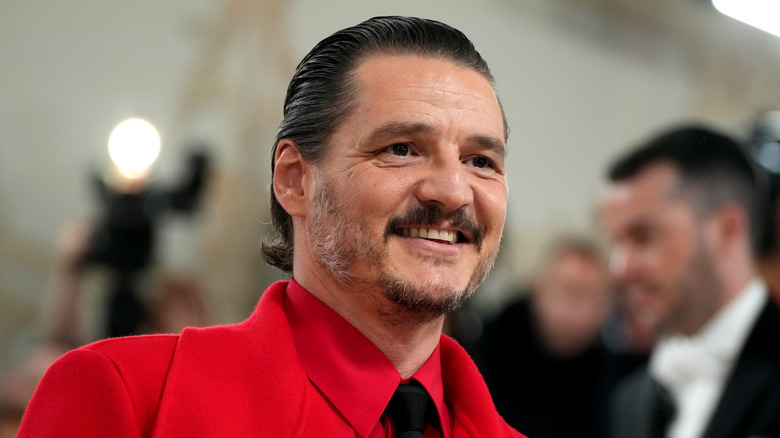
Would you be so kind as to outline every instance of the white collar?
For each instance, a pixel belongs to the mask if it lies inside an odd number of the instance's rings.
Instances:
[[[662,338],[654,349],[650,362],[650,372],[654,377],[674,391],[675,387],[701,374],[714,374],[722,377],[730,368],[739,353],[767,298],[768,292],[764,282],[757,278],[750,281],[731,302],[722,309],[694,336],[673,335]]]
[[[735,359],[744,343],[764,305],[768,295],[766,283],[755,277],[743,288],[741,292],[708,323],[697,335],[693,336],[693,341],[702,342],[709,349],[725,359]]]
[[[712,318],[700,332],[690,337],[682,336],[672,336],[662,339],[654,349],[650,362],[650,372],[670,393],[674,401],[677,413],[666,432],[669,438],[687,438],[700,436],[705,429],[721,395],[728,375],[732,369],[737,358],[768,297],[767,287],[762,281],[754,279],[743,288],[738,295]]]

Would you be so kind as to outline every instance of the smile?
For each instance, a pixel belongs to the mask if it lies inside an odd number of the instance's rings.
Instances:
[[[458,243],[460,241],[465,241],[465,240],[460,232],[452,230],[441,230],[433,228],[403,228],[399,234],[404,237],[417,238],[422,238],[431,240],[435,240],[452,244]]]

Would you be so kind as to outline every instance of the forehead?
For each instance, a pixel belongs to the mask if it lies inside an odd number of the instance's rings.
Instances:
[[[465,130],[478,131],[482,134],[497,137],[505,143],[504,122],[500,106],[492,86],[488,80],[475,70],[446,59],[438,59],[416,55],[401,55],[379,54],[370,56],[361,61],[353,73],[356,93],[356,107],[348,119],[357,120],[361,126],[377,126],[392,121],[408,123],[423,123],[434,127],[446,124],[448,129],[458,127]]]
[[[585,273],[592,273],[599,275],[605,272],[604,265],[597,259],[592,256],[576,251],[572,250],[560,253],[551,264],[548,270],[556,276],[560,276],[568,274],[572,274],[577,277],[581,277]]]

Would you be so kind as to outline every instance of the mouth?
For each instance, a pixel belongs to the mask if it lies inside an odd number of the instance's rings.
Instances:
[[[395,234],[402,237],[413,238],[421,238],[448,244],[469,243],[470,240],[461,230],[447,229],[427,228],[423,227],[411,227],[407,228],[403,228],[395,231]]]
[[[394,217],[388,221],[385,231],[385,238],[394,235],[405,238],[423,239],[440,244],[452,245],[465,244],[473,245],[477,251],[481,251],[484,235],[484,231],[475,220],[469,217],[463,209],[459,209],[453,212],[447,213],[431,206],[419,206]]]

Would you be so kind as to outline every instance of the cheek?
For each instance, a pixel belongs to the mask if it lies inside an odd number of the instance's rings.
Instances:
[[[477,185],[474,191],[474,195],[479,215],[484,218],[485,225],[497,228],[502,231],[506,217],[507,198],[508,194],[505,185],[496,183]]]
[[[669,277],[672,280],[680,277],[688,269],[696,248],[696,243],[691,234],[671,234],[665,241],[659,251],[658,250],[654,260]]]
[[[393,178],[387,175],[375,175],[371,178],[362,178],[358,180],[344,180],[340,185],[344,208],[365,233],[384,233],[387,222],[390,218],[400,213],[409,206],[405,202],[409,200],[411,189],[408,182],[403,179]]]

